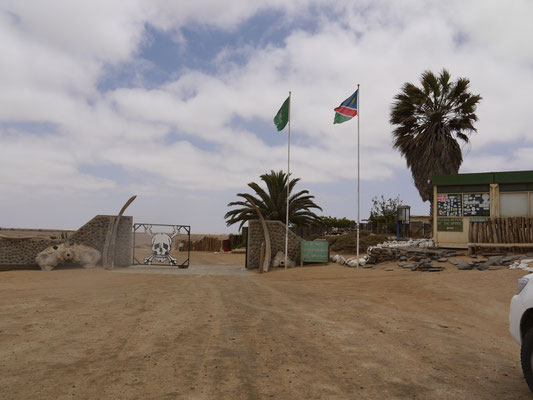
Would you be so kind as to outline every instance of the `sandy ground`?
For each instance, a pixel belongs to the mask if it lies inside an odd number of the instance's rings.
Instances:
[[[244,255],[193,252],[189,270],[132,268],[113,271],[76,269],[52,271],[12,271],[0,273],[0,399],[379,399],[533,399],[521,374],[518,345],[508,333],[508,307],[518,278],[526,273],[504,269],[493,271],[458,271],[448,263],[446,271],[440,273],[353,269],[334,264],[273,271],[263,275],[244,270]]]

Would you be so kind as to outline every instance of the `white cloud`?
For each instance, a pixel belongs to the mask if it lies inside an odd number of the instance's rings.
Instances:
[[[46,190],[51,190],[59,193],[63,193],[81,190],[91,192],[104,189],[112,189],[116,184],[110,180],[93,177],[79,172],[77,160],[64,144],[64,139],[58,136],[52,136],[40,137],[35,135],[14,137],[0,134],[0,140],[3,144],[0,148],[0,191],[7,195],[14,189],[17,193],[22,188],[39,191]]]
[[[531,2],[518,0],[504,6],[498,1],[483,1],[439,3],[413,0],[404,2],[383,1],[343,2],[269,1],[258,4],[244,0],[225,2],[209,0],[188,2],[156,1],[70,2],[66,1],[34,2],[7,1],[0,10],[0,46],[4,54],[0,61],[0,123],[47,122],[57,128],[55,135],[41,136],[19,130],[15,133],[0,127],[2,190],[20,193],[24,188],[43,187],[60,192],[62,184],[80,191],[129,190],[170,195],[176,187],[186,191],[239,189],[265,171],[286,168],[286,146],[278,141],[274,145],[262,128],[236,128],[233,120],[260,121],[274,130],[271,120],[290,89],[292,93],[292,169],[294,174],[313,184],[353,181],[356,175],[356,121],[333,126],[333,108],[352,93],[357,83],[361,84],[361,140],[363,180],[389,182],[406,164],[391,147],[389,116],[391,99],[405,81],[417,81],[422,70],[448,68],[454,77],[465,76],[471,79],[471,90],[484,96],[478,110],[478,133],[472,137],[472,149],[465,159],[463,170],[506,168],[529,169],[530,149],[517,149],[509,155],[499,154],[495,144],[529,142],[529,109],[523,105],[533,90],[531,77],[533,56],[527,38],[533,37],[533,28],[528,19],[533,13]],[[187,43],[181,29],[213,29],[238,32],[242,23],[268,9],[280,13],[284,29],[307,19],[317,22],[312,30],[291,30],[281,44],[226,46],[211,56],[216,73],[182,70],[173,80],[159,86],[145,87],[141,78],[138,86],[99,92],[98,85],[110,70],[128,66],[149,68],[149,63],[138,59],[139,48],[147,41],[146,25],[167,32],[185,45],[184,57],[194,50],[194,43]],[[139,180],[133,184],[83,173],[80,165],[114,165],[139,174]]]

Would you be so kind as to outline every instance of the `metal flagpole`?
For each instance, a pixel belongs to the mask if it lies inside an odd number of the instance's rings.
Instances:
[[[288,122],[288,156],[287,179],[287,193],[286,216],[286,224],[285,247],[285,255],[284,262],[285,270],[287,269],[288,251],[288,242],[289,220],[289,197],[290,189],[289,191],[290,181],[290,146],[291,116],[291,91],[289,91],[289,99]]]
[[[357,150],[358,154],[357,161],[358,159],[357,172],[357,216],[357,255],[356,253],[357,261],[357,268],[359,268],[359,255],[360,233],[360,136],[359,132],[360,132],[359,128],[360,116],[360,93],[359,89],[360,85],[357,84],[357,141]]]

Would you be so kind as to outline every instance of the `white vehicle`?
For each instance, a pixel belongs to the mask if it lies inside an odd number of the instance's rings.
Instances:
[[[533,296],[533,274],[529,274],[517,280],[517,290],[511,301],[509,319],[509,326],[510,332],[513,337],[521,346],[521,362],[523,373],[529,387],[533,391]]]

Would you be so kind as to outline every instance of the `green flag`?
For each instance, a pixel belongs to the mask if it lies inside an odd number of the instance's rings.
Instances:
[[[280,131],[284,129],[289,120],[289,115],[290,95],[285,101],[274,118],[274,122],[276,126],[278,131]]]

